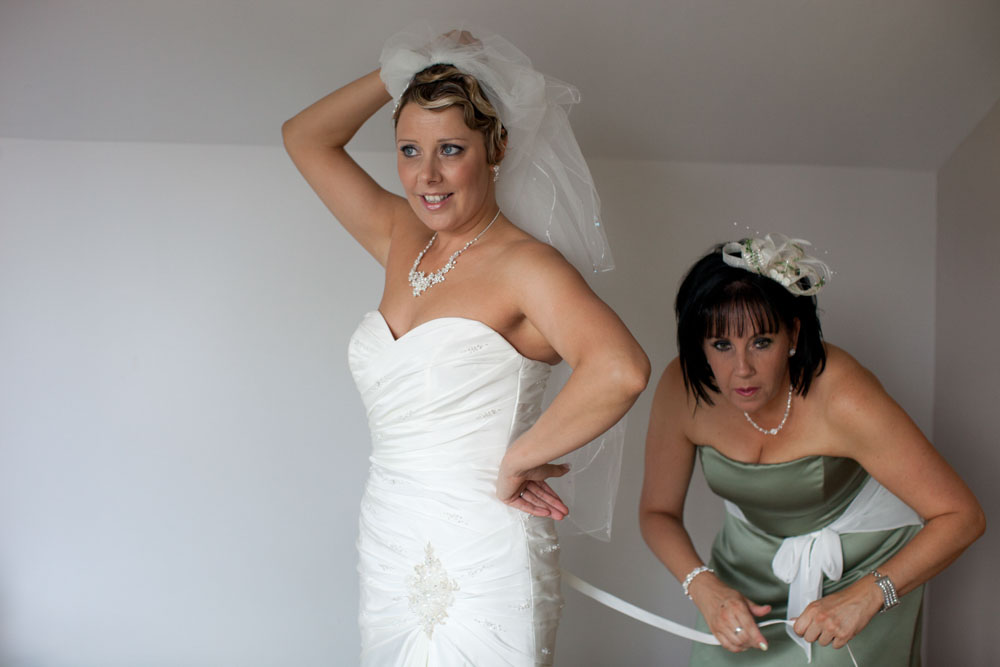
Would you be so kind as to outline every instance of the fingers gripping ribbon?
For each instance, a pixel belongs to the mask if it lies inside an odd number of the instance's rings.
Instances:
[[[774,575],[789,585],[788,614],[786,619],[765,621],[757,625],[761,627],[784,623],[789,636],[805,650],[807,661],[811,662],[811,645],[792,630],[794,620],[811,602],[822,597],[823,575],[837,581],[843,574],[843,557],[840,538],[842,533],[883,531],[923,523],[918,514],[881,485],[873,478],[869,478],[842,514],[830,524],[818,531],[785,538],[772,561]],[[598,589],[565,571],[564,578],[570,586],[601,603],[631,617],[673,634],[706,644],[721,644],[713,635],[697,631],[660,617]],[[726,511],[733,517],[755,529],[737,505],[725,500]],[[859,666],[849,645],[845,645],[854,665]]]
[[[562,570],[563,580],[572,588],[598,602],[627,616],[674,635],[708,645],[720,645],[720,642],[714,635],[696,630],[652,613],[606,592],[579,578],[566,570]],[[793,621],[782,619],[776,619],[759,623],[757,627],[763,627],[780,624],[785,624],[787,628],[791,628]],[[854,667],[859,667],[857,662],[849,645],[845,645]],[[809,659],[811,663],[811,654]]]

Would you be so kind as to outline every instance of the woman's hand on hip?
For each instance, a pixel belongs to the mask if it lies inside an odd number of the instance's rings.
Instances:
[[[721,643],[722,647],[732,652],[740,652],[751,649],[767,650],[767,643],[756,623],[755,618],[763,616],[771,611],[770,605],[758,605],[735,590],[727,586],[711,572],[706,572],[693,579],[688,590],[709,626],[712,633]]]
[[[529,514],[561,520],[569,513],[569,509],[545,480],[551,477],[560,477],[569,471],[569,465],[547,463],[519,473],[506,470],[502,463],[497,483],[497,495],[500,500],[513,507]]]

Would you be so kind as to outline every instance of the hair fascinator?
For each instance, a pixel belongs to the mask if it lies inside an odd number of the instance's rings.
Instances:
[[[751,238],[726,243],[722,249],[722,258],[727,265],[749,271],[771,279],[781,284],[790,292],[798,296],[813,296],[823,288],[832,276],[832,272],[827,264],[805,252],[804,246],[812,246],[807,240],[789,238],[781,234],[769,234],[761,238]]]
[[[416,73],[434,64],[449,64],[476,78],[494,107],[509,136],[502,164],[503,176],[497,184],[497,201],[506,216],[522,229],[559,250],[583,274],[614,269],[614,264],[599,216],[599,200],[593,180],[568,120],[567,110],[581,99],[577,88],[536,71],[527,56],[502,36],[460,21],[437,26],[421,20],[387,39],[380,57],[381,77],[389,93],[397,103]]]

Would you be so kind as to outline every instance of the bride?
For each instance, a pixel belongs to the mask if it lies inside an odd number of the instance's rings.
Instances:
[[[372,431],[371,467],[362,502],[358,541],[363,665],[551,665],[560,608],[558,545],[553,520],[562,520],[570,511],[545,480],[568,472],[553,461],[591,441],[619,421],[646,385],[650,366],[644,353],[615,313],[591,291],[569,259],[588,270],[607,269],[610,261],[590,177],[560,104],[576,101],[576,90],[533,71],[527,58],[499,36],[455,31],[442,35],[417,28],[389,39],[379,69],[331,93],[284,123],[284,143],[296,166],[339,222],[386,270],[380,307],[364,316],[350,343],[349,361]],[[393,99],[398,173],[405,198],[384,190],[348,154],[344,147],[369,116]],[[540,407],[550,367],[562,359],[573,369],[569,379],[545,412]]]

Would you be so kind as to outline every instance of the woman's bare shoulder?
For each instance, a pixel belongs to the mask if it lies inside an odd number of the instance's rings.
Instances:
[[[817,389],[821,389],[826,393],[838,393],[850,388],[855,385],[864,385],[873,382],[877,383],[877,378],[853,356],[842,348],[830,343],[825,343],[826,357],[825,369],[815,378],[814,385]]]
[[[838,424],[854,421],[873,411],[881,409],[888,397],[877,377],[854,357],[840,347],[826,343],[827,359],[825,370],[815,379],[814,386],[817,396],[823,403],[828,417]]]
[[[507,234],[500,250],[501,258],[507,263],[518,270],[562,265],[569,266],[569,264],[558,250],[549,244],[538,240],[516,227],[512,227]]]
[[[493,275],[523,298],[536,297],[547,293],[552,298],[573,300],[593,297],[592,292],[577,270],[569,263],[557,249],[547,243],[542,242],[515,228],[498,246],[494,256]]]
[[[659,382],[672,392],[682,391],[687,392],[684,386],[683,373],[679,356],[674,358],[666,365]]]
[[[689,420],[694,418],[696,404],[694,396],[686,385],[679,357],[675,357],[666,366],[658,382],[654,398],[654,403],[657,409],[667,410],[678,418]]]

